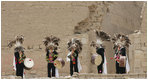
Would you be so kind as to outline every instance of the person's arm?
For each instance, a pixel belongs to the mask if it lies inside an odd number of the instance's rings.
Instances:
[[[71,55],[66,56],[71,59],[72,58]]]
[[[103,48],[100,50],[102,59],[101,66],[104,62],[104,52],[105,52]]]
[[[119,53],[118,48],[117,46],[115,49],[115,51],[114,58],[117,59]]]
[[[19,61],[18,62],[19,58],[19,52],[15,52],[14,54],[15,56],[15,60],[17,64]]]
[[[101,50],[98,48],[96,48],[96,52],[97,54],[101,54]]]
[[[58,54],[55,50],[54,53],[53,61],[57,59],[58,55]]]
[[[75,58],[79,57],[78,56],[78,52],[79,51],[75,50],[73,55],[74,55]]]
[[[121,49],[121,54],[122,56],[126,56],[126,49],[124,48]]]
[[[25,59],[26,58],[26,54],[25,56],[24,52],[21,53],[23,53],[23,57],[21,58]]]
[[[49,52],[47,50],[46,57],[46,61],[49,62]]]

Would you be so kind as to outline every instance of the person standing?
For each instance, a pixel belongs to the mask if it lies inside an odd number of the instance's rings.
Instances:
[[[74,72],[75,72],[79,73],[82,68],[80,62],[80,61],[78,57],[79,54],[82,50],[82,44],[80,40],[76,38],[72,38],[68,43],[68,50],[70,51],[67,56],[67,61],[70,61],[70,75],[72,76]]]
[[[16,76],[21,76],[23,79],[23,77],[24,73],[23,75],[24,71],[24,66],[25,68],[24,64],[24,60],[26,57],[24,53],[24,51],[20,50],[21,51],[17,51],[14,53],[15,57],[16,71]]]
[[[57,59],[58,55],[58,53],[52,49],[48,50],[47,49],[46,58],[47,63],[48,62],[47,66],[48,72],[48,77],[55,77],[56,72],[55,69],[56,69],[54,65],[54,61]],[[51,75],[51,73],[52,73],[52,74]]]
[[[116,61],[116,73],[119,74],[124,74],[129,72],[130,71],[130,67],[128,61],[128,57],[126,51],[126,47],[127,49],[130,44],[131,44],[129,38],[126,36],[122,34],[115,34],[113,38],[112,39],[112,40],[114,44],[114,48],[113,48],[115,51],[114,57]]]
[[[96,53],[101,56],[102,59],[100,60],[102,60],[100,64],[96,66],[98,67],[97,68],[98,74],[103,74],[101,73],[106,74],[107,74],[107,63],[106,59],[105,50],[103,43],[105,41],[110,41],[110,35],[109,35],[103,31],[100,31],[94,30],[96,34],[97,41],[96,42],[92,41],[90,46],[97,48],[96,49]]]
[[[126,73],[126,67],[120,67],[119,64],[119,60],[121,56],[126,56],[126,51],[125,47],[122,47],[118,46],[115,51],[116,51],[115,54],[114,58],[116,59],[116,73],[118,74],[122,74]]]
[[[13,64],[13,68],[16,72],[16,76],[22,76],[20,77],[24,78],[24,66],[25,68],[24,64],[24,60],[26,57],[24,53],[24,48],[22,46],[24,39],[24,38],[21,34],[20,36],[16,36],[15,39],[15,40],[9,42],[8,47],[10,48],[14,46],[15,46],[14,51],[14,55]]]
[[[47,68],[48,77],[51,77],[49,78],[54,77],[59,77],[58,69],[55,67],[54,62],[58,57],[58,52],[56,51],[58,48],[60,39],[54,36],[50,35],[50,36],[45,37],[43,41],[44,45],[45,45],[46,49],[45,48],[46,54]]]
[[[101,47],[97,47],[96,50],[97,54],[101,55],[102,59],[101,64],[97,66],[98,73],[102,73],[103,71],[104,58],[104,52],[105,52],[103,47],[99,46]]]
[[[73,74],[73,72],[76,72],[78,73],[78,61],[77,63],[78,59],[78,51],[74,49],[73,49],[71,53],[68,57],[70,58],[70,73],[71,77]],[[74,69],[74,71],[72,70]]]

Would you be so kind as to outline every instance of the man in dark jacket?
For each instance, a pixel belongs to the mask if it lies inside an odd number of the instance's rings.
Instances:
[[[77,64],[78,60],[78,51],[74,49],[73,48],[70,56],[68,56],[70,59],[70,74],[72,77],[73,73],[73,68],[75,73],[76,71],[78,74],[78,62]]]
[[[51,69],[52,71],[52,77],[55,77],[56,72],[55,71],[54,61],[57,59],[58,55],[58,54],[55,50],[49,49],[51,50],[47,50],[46,59],[48,63],[47,70],[48,68],[48,77],[51,77]]]
[[[122,56],[126,56],[126,51],[125,47],[119,47],[119,46],[115,49],[115,53],[116,65],[116,72],[117,74],[121,74],[126,73],[126,67],[121,67],[119,66],[119,62],[118,59],[120,58],[120,54]]]
[[[13,54],[15,55],[15,59],[16,69],[16,76],[21,76],[23,79],[24,66],[24,60],[26,57],[24,53],[24,51],[17,51]]]
[[[102,61],[100,65],[98,67],[97,65],[98,73],[102,73],[103,72],[103,68],[104,58],[104,48],[100,47],[102,48],[98,48],[97,46],[96,50],[97,54],[101,55],[102,59]]]

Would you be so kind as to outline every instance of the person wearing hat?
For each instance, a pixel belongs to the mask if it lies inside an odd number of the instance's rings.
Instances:
[[[67,44],[68,44],[68,48],[69,52],[67,55],[67,61],[71,62],[70,63],[70,76],[74,75],[73,74],[73,72],[75,72],[79,73],[82,69],[78,55],[79,55],[82,50],[82,42],[77,38],[73,38],[69,40]]]
[[[60,39],[59,38],[52,35],[48,36],[46,36],[43,41],[44,44],[46,48],[45,50],[46,52],[46,57],[47,65],[48,77],[59,77],[58,69],[54,66],[54,62],[57,58],[58,56],[58,52],[56,51],[58,48]]]
[[[108,41],[109,43],[110,39],[110,35],[103,31],[99,31],[95,30],[94,31],[96,34],[97,41],[96,42],[92,41],[90,46],[91,46],[96,48],[96,53],[101,56],[102,60],[100,64],[96,66],[98,67],[97,68],[98,74],[103,74],[101,73],[106,74],[107,74],[107,62],[106,58],[104,44],[103,46],[104,41]]]
[[[22,35],[18,35],[20,36],[16,36],[15,39],[16,40],[13,40],[8,43],[8,47],[10,48],[14,46],[15,46],[14,51],[13,64],[13,70],[16,71],[16,76],[22,76],[20,77],[24,78],[24,66],[25,68],[24,64],[24,60],[26,57],[24,53],[24,47],[22,47],[23,42],[24,40],[24,36]]]
[[[128,61],[128,57],[126,52],[126,48],[128,48],[130,44],[131,44],[129,39],[128,36],[127,36],[123,34],[115,34],[113,38],[112,39],[112,40],[114,44],[114,48],[113,48],[115,51],[114,57],[116,61],[116,73],[119,74],[124,74],[129,72],[130,71],[130,67]]]

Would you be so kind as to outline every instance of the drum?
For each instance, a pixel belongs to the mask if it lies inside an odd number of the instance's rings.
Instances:
[[[28,70],[32,68],[34,65],[34,61],[30,58],[25,58],[24,63],[25,69],[29,69]]]
[[[119,67],[125,67],[126,63],[126,56],[120,56],[119,63]]]
[[[61,69],[63,66],[64,68],[65,62],[62,58],[59,58],[54,61],[54,66],[59,69]]]
[[[93,54],[91,58],[91,63],[96,65],[99,66],[101,64],[102,60],[102,59],[101,55],[97,54]]]

